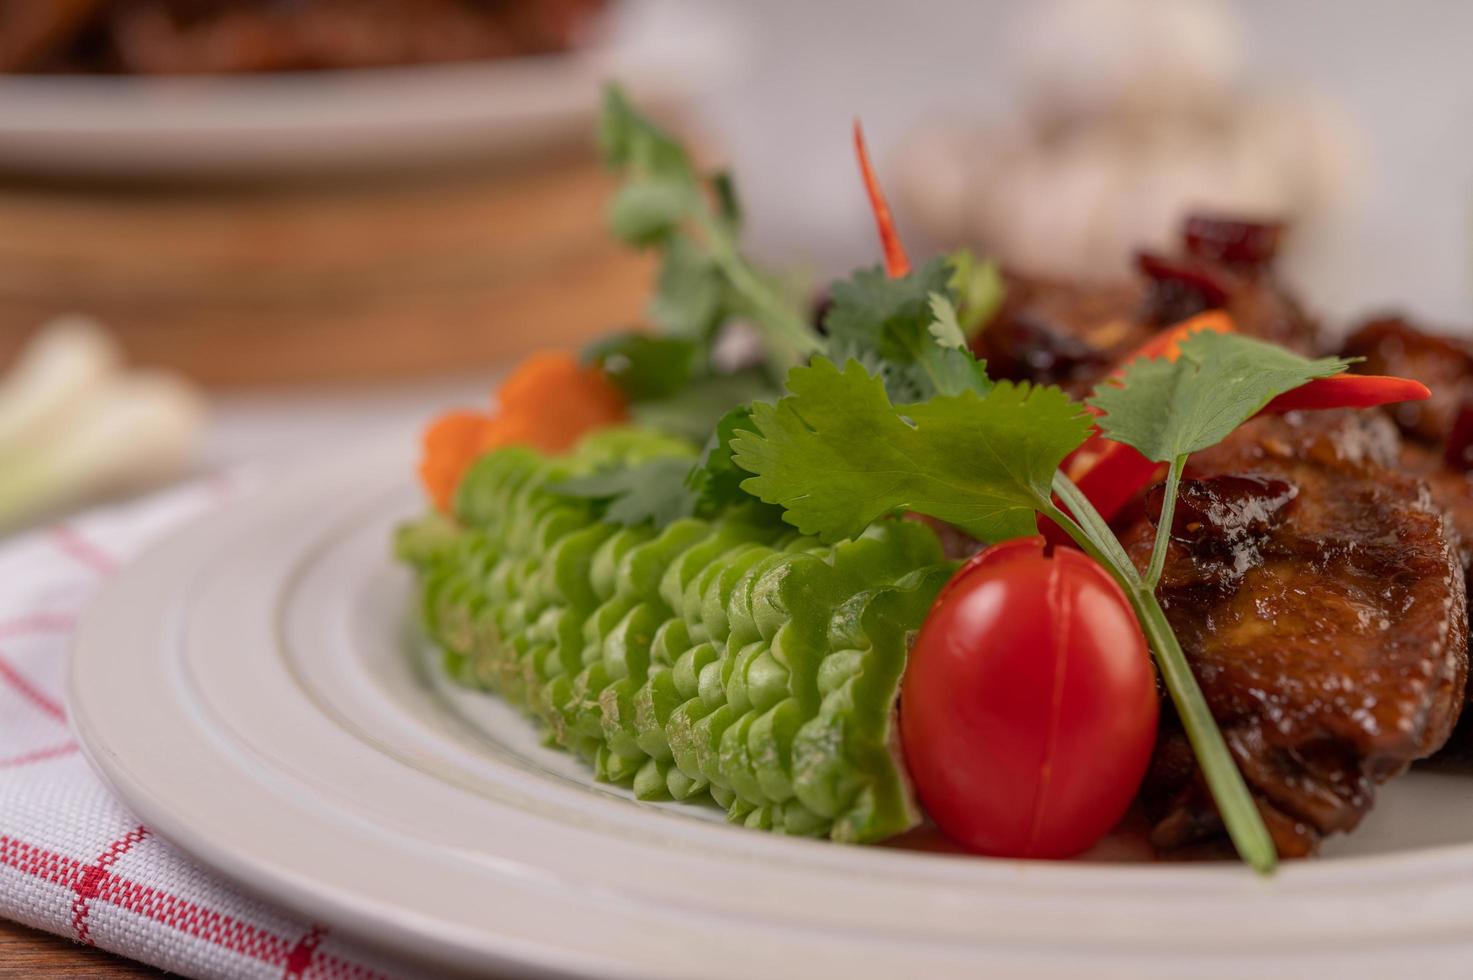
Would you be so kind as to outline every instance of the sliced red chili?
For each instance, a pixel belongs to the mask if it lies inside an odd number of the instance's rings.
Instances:
[[[1341,374],[1311,381],[1276,397],[1259,414],[1281,414],[1296,410],[1317,410],[1339,408],[1366,408],[1402,402],[1427,400],[1431,393],[1425,385],[1412,379],[1390,376]]]
[[[895,228],[892,215],[872,167],[860,124],[856,118],[854,125],[854,142],[859,165],[876,223],[884,254],[887,274],[892,278],[902,277],[910,273],[910,263]]]

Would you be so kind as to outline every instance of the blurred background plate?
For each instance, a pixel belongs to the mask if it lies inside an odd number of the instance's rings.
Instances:
[[[552,142],[586,137],[596,107],[599,84],[612,73],[624,74],[649,99],[666,102],[676,90],[675,77],[654,67],[620,62],[614,52],[598,50],[479,64],[408,67],[292,75],[143,79],[102,76],[13,76],[0,78],[0,167],[59,175],[195,176],[412,165],[460,157],[527,153]]]
[[[603,81],[622,78],[641,99],[668,108],[713,81],[730,59],[728,35],[706,19],[662,17],[659,33],[649,31],[642,7],[614,5],[601,12],[585,42],[566,51],[440,64],[420,64],[347,70],[148,75],[126,74],[0,74],[0,169],[46,177],[169,178],[217,176],[277,177],[308,172],[363,170],[536,154],[551,145],[587,141]]]

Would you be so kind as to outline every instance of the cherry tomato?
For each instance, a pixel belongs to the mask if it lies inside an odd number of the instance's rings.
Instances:
[[[1154,671],[1143,634],[1123,592],[1105,570],[1081,552],[1061,548],[1046,555],[1042,536],[992,546],[968,562],[943,589],[917,636],[901,689],[900,727],[907,766],[923,804],[943,832],[973,850],[999,857],[1063,858],[1085,850],[1118,823],[1138,791],[1154,748],[1159,708]]]

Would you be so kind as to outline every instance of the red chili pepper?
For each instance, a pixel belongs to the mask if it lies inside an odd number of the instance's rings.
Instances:
[[[908,275],[911,267],[903,246],[896,231],[890,210],[872,167],[864,139],[860,122],[856,119],[854,123],[854,142],[859,165],[875,219],[884,254],[887,273],[892,279]]]
[[[1311,381],[1274,398],[1258,414],[1283,414],[1290,411],[1342,408],[1366,408],[1401,402],[1427,400],[1432,393],[1425,385],[1415,380],[1390,376],[1340,374]]]

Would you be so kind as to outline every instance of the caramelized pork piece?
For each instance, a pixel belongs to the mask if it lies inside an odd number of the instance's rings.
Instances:
[[[1466,674],[1466,603],[1452,534],[1422,481],[1396,471],[1399,438],[1387,420],[1374,414],[1323,412],[1255,420],[1220,445],[1194,457],[1182,487],[1159,598],[1280,849],[1285,857],[1311,853],[1324,835],[1354,828],[1373,803],[1375,786],[1441,747],[1461,710]],[[1167,850],[1221,838],[1222,826],[1178,726],[1164,722],[1158,751],[1142,795],[1156,820],[1152,843]],[[1121,536],[1139,567],[1147,563],[1155,528],[1144,516]],[[1159,513],[1159,491],[1146,513]]]
[[[1399,315],[1369,321],[1346,338],[1341,354],[1366,359],[1352,369],[1359,373],[1399,375],[1421,381],[1431,389],[1432,395],[1427,401],[1404,403],[1390,409],[1398,426],[1409,440],[1441,450],[1448,446],[1461,416],[1470,414],[1465,407],[1473,404],[1473,351],[1467,342],[1425,331]],[[1460,445],[1454,454],[1455,460],[1464,447]],[[1466,435],[1460,442],[1468,443]]]
[[[1174,256],[1141,255],[1142,281],[1114,285],[1071,284],[1009,275],[1004,306],[974,341],[974,351],[989,362],[989,370],[995,377],[1059,384],[1076,394],[1085,394],[1125,356],[1159,330],[1210,309],[1223,308],[1233,317],[1240,331],[1306,352],[1315,348],[1317,326],[1277,282],[1272,267],[1283,228],[1276,224],[1244,222],[1199,216],[1189,219],[1184,229],[1182,254]]]
[[[1473,475],[1461,468],[1450,467],[1444,461],[1442,451],[1409,442],[1403,447],[1399,459],[1399,468],[1404,472],[1421,478],[1426,481],[1435,505],[1447,514],[1455,534],[1460,562],[1465,574],[1473,570]]]
[[[1402,469],[1426,479],[1435,502],[1447,512],[1460,538],[1460,553],[1465,571],[1473,569],[1473,347],[1466,341],[1429,332],[1398,315],[1371,320],[1352,333],[1343,346],[1342,355],[1365,359],[1351,369],[1360,373],[1400,375],[1421,381],[1432,390],[1427,401],[1404,403],[1386,408],[1406,439],[1399,463]]]
[[[1158,328],[1140,317],[1146,290],[1138,283],[1100,285],[1033,279],[1010,274],[1006,278],[1005,303],[973,343],[976,354],[986,360],[992,377],[1059,384],[1074,392],[1085,393],[1124,356],[1148,339]]]

